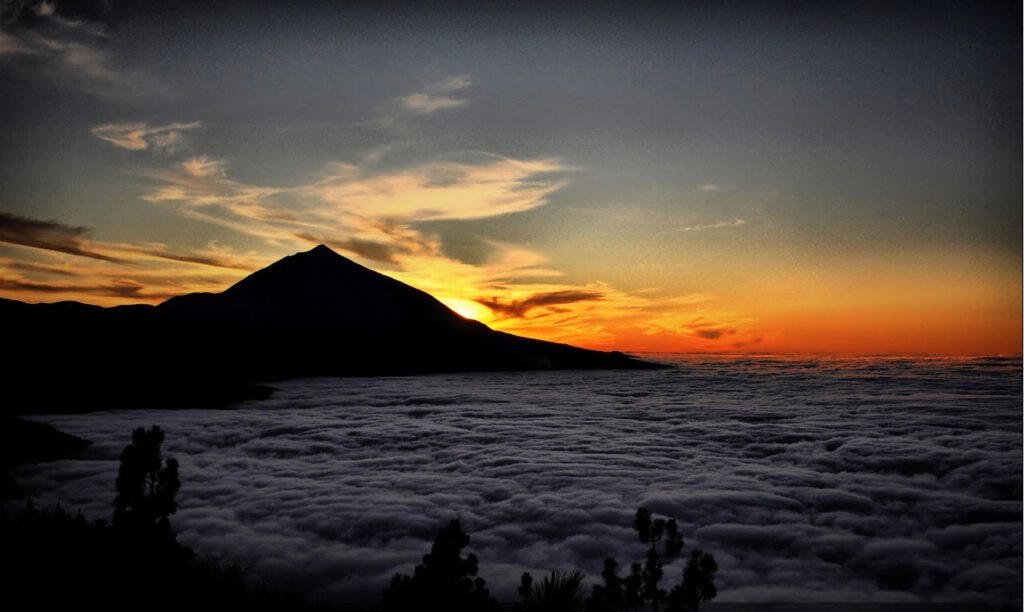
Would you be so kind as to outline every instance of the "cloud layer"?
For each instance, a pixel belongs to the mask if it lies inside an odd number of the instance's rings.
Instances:
[[[109,515],[118,454],[133,427],[160,424],[168,433],[166,450],[182,461],[181,509],[173,520],[183,542],[242,565],[249,574],[336,598],[376,597],[392,573],[411,570],[441,523],[458,514],[470,532],[483,574],[501,597],[512,601],[519,574],[579,565],[595,578],[606,555],[638,560],[642,553],[629,526],[638,504],[679,519],[688,546],[713,551],[721,566],[719,587],[721,601],[984,601],[1019,607],[1022,582],[1020,360],[802,360],[761,358],[694,358],[679,360],[679,370],[652,372],[584,372],[453,375],[412,378],[303,380],[284,383],[273,399],[227,411],[142,411],[47,417],[46,422],[97,442],[83,459],[24,467],[16,476],[43,501],[58,499],[97,518]],[[682,569],[676,563],[665,574],[673,581]]]

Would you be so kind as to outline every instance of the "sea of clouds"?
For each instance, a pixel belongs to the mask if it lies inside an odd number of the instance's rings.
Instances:
[[[1019,609],[1022,590],[1022,441],[1020,359],[837,359],[664,357],[678,366],[665,371],[472,374],[393,378],[309,379],[279,383],[273,398],[228,410],[132,411],[36,417],[94,442],[83,457],[20,468],[15,477],[43,503],[57,501],[92,518],[110,517],[118,455],[135,427],[159,425],[166,430],[165,454],[181,461],[180,509],[172,521],[181,541],[208,555],[240,565],[251,577],[335,600],[377,599],[394,572],[411,573],[439,526],[457,515],[467,531],[493,593],[511,602],[522,571],[538,576],[556,568],[580,567],[596,579],[607,555],[626,565],[644,555],[630,525],[637,506],[679,519],[688,549],[704,548],[719,560],[719,601],[847,602],[985,601]],[[679,581],[681,561],[666,570],[666,584]]]

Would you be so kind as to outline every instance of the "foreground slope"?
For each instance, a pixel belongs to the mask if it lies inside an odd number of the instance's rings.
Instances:
[[[389,375],[465,371],[642,368],[659,367],[616,352],[593,351],[496,332],[480,323],[463,318],[426,293],[355,263],[322,246],[290,256],[248,276],[222,293],[195,293],[173,298],[157,306],[139,305],[105,308],[72,302],[34,305],[0,299],[0,315],[12,362],[5,394],[14,400],[14,411],[98,409],[120,404],[217,404],[258,394],[252,382],[302,376]]]

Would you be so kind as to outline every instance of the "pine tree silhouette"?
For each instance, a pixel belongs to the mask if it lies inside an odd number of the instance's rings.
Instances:
[[[705,601],[711,601],[718,593],[713,581],[718,566],[713,556],[698,549],[691,552],[683,573],[683,581],[675,587],[669,595],[667,612],[697,612]]]
[[[603,584],[593,585],[591,596],[586,601],[586,609],[592,612],[611,612],[617,610],[639,610],[646,602],[650,602],[652,609],[656,612],[663,601],[667,603],[666,612],[697,612],[703,603],[712,600],[718,593],[713,581],[717,565],[712,555],[699,550],[693,552],[685,568],[682,582],[668,592],[658,586],[664,575],[664,565],[676,559],[682,551],[684,543],[676,521],[672,519],[653,518],[649,510],[641,506],[635,514],[633,526],[639,540],[647,546],[644,563],[632,563],[628,576],[620,577],[617,571],[618,565],[614,558],[605,559],[602,575]]]
[[[675,519],[652,519],[650,511],[641,506],[636,513],[633,525],[640,541],[648,545],[646,558],[642,571],[642,598],[652,602],[654,612],[658,611],[660,601],[666,597],[666,591],[657,587],[664,574],[663,568],[664,562],[671,562],[683,549],[683,541]],[[658,546],[664,538],[664,545],[659,553]]]
[[[241,612],[268,612],[331,609],[307,603],[302,597],[280,592],[264,586],[250,590],[237,567],[225,567],[211,559],[198,557],[191,549],[177,542],[167,517],[175,511],[175,495],[179,487],[176,461],[160,457],[163,432],[157,426],[150,430],[138,429],[132,434],[132,443],[125,448],[116,484],[115,525],[103,520],[89,522],[81,512],[71,516],[60,503],[52,509],[38,508],[29,499],[23,511],[15,516],[0,511],[0,566],[3,570],[3,586],[0,590],[0,610],[101,610],[105,612],[175,612],[192,609],[231,610]]]
[[[521,577],[520,585],[517,590],[521,600],[523,609],[529,609],[533,592],[532,583],[533,585],[533,578],[529,572],[524,572]]]
[[[176,512],[177,506],[175,498],[180,486],[178,474],[179,464],[175,458],[162,459],[161,447],[165,435],[158,425],[150,429],[136,428],[132,435],[132,443],[126,446],[120,456],[120,465],[116,483],[117,492],[113,521],[114,527],[133,528],[156,526],[169,530],[169,516]]]
[[[449,524],[439,530],[429,554],[423,556],[423,562],[415,567],[413,576],[396,574],[384,594],[383,607],[386,612],[403,612],[411,610],[447,610],[453,612],[472,612],[497,610],[497,603],[489,594],[485,580],[477,575],[479,561],[474,553],[462,558],[461,551],[468,545],[470,537],[462,531],[459,520],[452,520]]]

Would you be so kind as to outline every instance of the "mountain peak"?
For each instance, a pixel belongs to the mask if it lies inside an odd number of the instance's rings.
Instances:
[[[309,250],[289,255],[241,280],[213,299],[220,302],[222,316],[265,326],[269,323],[278,330],[337,332],[349,335],[363,335],[371,333],[405,333],[414,328],[447,329],[466,326],[465,320],[429,294],[359,264],[321,244]]]
[[[388,278],[347,258],[323,244],[320,244],[310,250],[289,255],[266,267],[251,274],[224,292],[229,295],[236,295],[256,293],[304,293],[310,291],[320,293],[338,285],[347,285],[379,282],[378,278]]]
[[[309,255],[326,256],[328,255],[336,257],[343,257],[328,247],[324,244],[320,244],[306,252],[298,253],[298,255]]]
[[[278,261],[311,262],[339,262],[356,263],[323,244],[319,244],[310,250],[296,253],[286,257]]]

